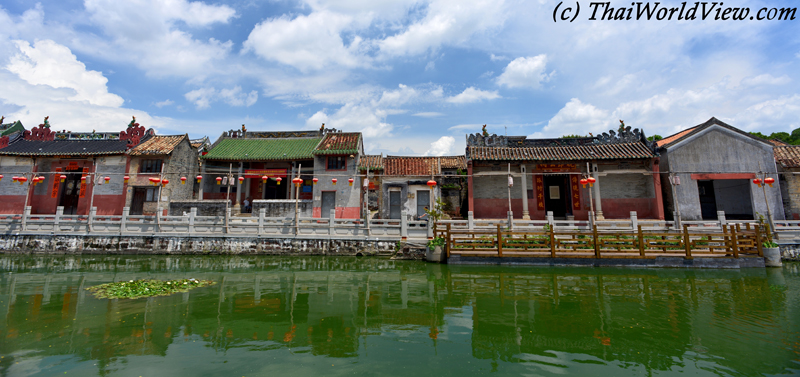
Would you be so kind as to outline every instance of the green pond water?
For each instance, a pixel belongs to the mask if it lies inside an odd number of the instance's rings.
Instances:
[[[711,270],[449,266],[371,258],[197,256],[0,256],[0,376],[108,375],[113,376],[311,376],[315,375],[418,376],[516,375],[533,376],[662,376],[669,375],[728,376],[800,375],[800,265],[788,263],[777,269]],[[214,280],[217,284],[170,296],[128,300],[97,299],[84,288],[104,283],[147,278],[166,279],[192,278]]]

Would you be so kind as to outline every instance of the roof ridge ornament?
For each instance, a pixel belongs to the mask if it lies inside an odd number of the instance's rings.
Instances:
[[[49,116],[46,116],[43,123],[29,130],[24,131],[24,140],[47,141],[53,141],[55,137],[55,132],[51,131],[49,121]]]
[[[132,120],[128,125],[126,131],[120,132],[119,137],[120,140],[127,140],[127,149],[131,149],[140,143],[141,139],[145,136],[146,130],[144,127],[139,125],[136,121],[135,116],[132,116]]]

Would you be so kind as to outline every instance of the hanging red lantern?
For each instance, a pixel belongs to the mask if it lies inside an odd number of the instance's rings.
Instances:
[[[586,188],[586,186],[588,183],[588,179],[584,178],[580,179],[580,181],[581,185],[582,183],[583,188]]]
[[[337,185],[336,184],[338,180],[335,178],[334,178],[331,180],[333,185]]]
[[[432,180],[428,180],[426,184],[431,188],[435,187],[437,185],[436,181]]]
[[[217,177],[216,180],[217,185],[220,185],[222,181],[222,177]]]
[[[774,179],[770,177],[766,177],[763,182],[771,187],[773,187],[772,184],[773,184],[775,180]]]
[[[761,180],[757,178],[756,178],[751,181],[759,187],[761,187]]]
[[[185,184],[187,179],[184,175],[183,177],[180,178],[181,182],[181,184]]]
[[[302,184],[303,180],[301,178],[297,177],[292,180],[293,184],[294,183],[296,187],[298,187]]]
[[[238,180],[240,184],[243,183],[244,179],[244,177],[238,177]]]
[[[104,179],[106,184],[109,183],[111,178],[108,176],[104,177]]]
[[[130,178],[130,176],[126,175],[122,178],[124,179],[124,183],[128,183]]]
[[[18,179],[17,179],[20,185],[24,184],[27,180],[27,178],[23,176],[24,177],[18,177]]]
[[[313,184],[316,185],[319,180],[318,178],[314,177],[312,180]],[[2,179],[2,176],[0,176],[0,179]]]
[[[156,185],[160,182],[160,179],[158,178],[149,178],[149,182],[150,180],[151,184]]]
[[[84,184],[86,183],[87,178],[86,176],[82,176],[81,179],[81,183]]]
[[[162,186],[166,186],[169,182],[169,180],[165,179],[161,181],[162,185]]]
[[[277,177],[276,179],[277,183],[277,185],[280,185],[282,180],[282,178],[281,177]]]
[[[60,182],[65,182],[65,179],[68,177],[65,175],[60,175]]]
[[[349,186],[352,186],[354,181],[354,179],[353,178],[349,178],[348,180]]]
[[[197,175],[196,178],[197,183],[200,183],[202,179],[202,176],[201,175]]]
[[[262,179],[262,183],[266,184],[267,181],[269,177],[265,175],[266,176],[262,176],[261,179]]]
[[[587,178],[587,180],[589,184],[590,187],[593,187],[593,185],[596,181],[596,178],[590,176],[590,177]]]
[[[12,179],[13,182],[18,182],[16,181],[20,178],[17,176],[13,176]]]
[[[0,174],[0,182],[2,180],[3,176],[4,175]]]

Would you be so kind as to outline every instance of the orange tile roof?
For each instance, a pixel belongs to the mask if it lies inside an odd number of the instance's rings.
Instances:
[[[550,161],[613,159],[638,159],[655,157],[653,153],[645,144],[639,142],[632,143],[599,144],[568,146],[524,147],[468,147],[469,156],[473,160],[527,160]]]
[[[313,154],[354,154],[359,152],[360,148],[361,133],[359,132],[344,133],[340,132],[328,132],[319,144]]]
[[[775,139],[771,139],[769,140],[766,141],[776,146],[786,146],[791,145],[781,140]]]
[[[384,168],[383,157],[382,155],[362,155],[359,162],[359,168],[361,169],[380,170]]]
[[[657,141],[656,142],[657,147],[661,147],[662,146],[673,142],[681,138],[694,130],[700,126],[695,126],[672,135]]]
[[[464,155],[459,156],[445,156],[439,157],[441,162],[441,169],[459,169],[466,170],[466,159]]]
[[[185,139],[189,139],[187,135],[175,135],[163,136],[155,135],[135,147],[129,151],[129,154],[133,156],[142,155],[164,155],[171,154],[174,149],[179,143]]]
[[[441,169],[466,169],[466,163],[465,156],[420,157],[402,156],[387,156],[383,158],[384,174],[388,176],[418,176],[439,175],[442,173]]]
[[[800,145],[787,145],[783,146],[777,146],[773,148],[774,154],[775,159],[778,164],[785,168],[796,168],[800,167]]]

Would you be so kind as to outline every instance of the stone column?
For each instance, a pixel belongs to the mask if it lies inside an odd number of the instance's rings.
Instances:
[[[206,174],[206,164],[203,162],[201,162],[200,174],[202,178],[201,182],[199,183],[198,196],[197,200],[203,200],[203,198],[204,186],[209,179],[210,179]]]
[[[524,220],[530,220],[528,205],[527,190],[527,172],[526,165],[522,164],[521,167],[521,179],[522,201],[522,209],[523,207],[522,218]]]
[[[236,199],[234,207],[234,211],[236,214],[241,213],[242,189],[241,184],[238,180],[238,177],[242,176],[243,172],[243,162],[240,161],[238,166],[237,175],[232,178],[235,180],[237,186]]]
[[[600,181],[598,171],[599,170],[596,163],[592,163],[592,175],[596,180],[594,183],[594,201],[596,212],[596,216],[595,216],[597,220],[604,220],[601,203],[601,198],[599,186]]]

